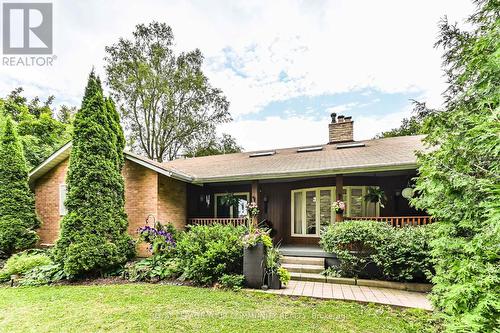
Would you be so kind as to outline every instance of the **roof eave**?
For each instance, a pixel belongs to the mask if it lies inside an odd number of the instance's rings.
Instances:
[[[372,172],[394,171],[409,170],[416,170],[418,164],[414,163],[403,163],[401,164],[369,165],[365,166],[342,168],[332,168],[320,170],[313,170],[294,172],[265,173],[253,174],[246,174],[231,176],[219,176],[200,178],[195,178],[192,182],[196,184],[213,183],[238,181],[259,180],[279,179],[292,178],[313,177],[324,176],[328,176],[340,174],[348,174]]]
[[[42,176],[50,170],[66,159],[69,158],[72,145],[72,142],[70,141],[52,154],[43,162],[29,172],[29,182],[32,183]],[[125,158],[131,161],[148,168],[154,171],[171,178],[186,182],[193,182],[194,178],[188,175],[178,172],[162,168],[159,167],[152,163],[145,161],[125,152],[124,151]]]
[[[145,161],[125,152],[125,157],[129,160],[152,170],[168,177],[182,181],[189,182],[193,182],[194,178],[182,173],[178,172],[174,172],[174,171],[161,168],[154,164],[149,162]]]
[[[70,141],[57,150],[52,154],[44,161],[41,164],[34,168],[29,172],[29,182],[31,183],[42,176],[51,169],[69,157],[71,148],[73,143]]]

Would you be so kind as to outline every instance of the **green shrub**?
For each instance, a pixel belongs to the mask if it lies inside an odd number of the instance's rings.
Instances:
[[[291,279],[291,275],[289,271],[285,268],[281,266],[278,269],[277,273],[278,273],[281,283],[286,286]]]
[[[3,132],[0,136],[0,256],[7,257],[14,253],[34,246],[38,238],[35,230],[40,226],[40,222],[36,216],[35,211],[35,203],[34,196],[28,185],[28,171],[21,144],[13,123],[8,117]]]
[[[242,274],[243,247],[242,238],[247,228],[242,227],[238,227],[218,225],[212,226],[194,226],[189,229],[177,243],[177,255],[180,260],[183,269],[184,277],[198,284],[211,284],[217,281],[225,274]]]
[[[427,281],[432,276],[433,268],[430,243],[434,236],[433,225],[426,226],[394,228],[383,222],[359,221],[348,221],[330,226],[323,234],[320,243],[326,251],[337,254],[341,266],[328,268],[323,274],[330,276],[354,276],[365,275],[364,271],[368,265],[376,265],[383,279],[397,281]]]
[[[425,281],[431,278],[433,270],[430,242],[433,238],[433,225],[427,226],[394,228],[383,222],[361,221],[348,221],[331,225],[323,234],[320,243],[326,251],[337,254],[341,264],[337,267],[331,267],[323,273],[329,276],[359,276],[369,265],[373,265],[379,270],[380,278],[393,281]]]
[[[75,116],[72,147],[67,178],[68,192],[65,204],[68,212],[61,222],[61,234],[56,246],[54,254],[55,260],[63,266],[66,274],[71,276],[100,275],[117,268],[134,256],[135,252],[134,244],[127,232],[127,216],[124,209],[124,182],[121,172],[124,162],[123,150],[125,143],[123,133],[119,123],[119,117],[111,100],[104,98],[100,80],[92,72],[89,77],[81,108]]]
[[[363,273],[367,266],[375,262],[373,258],[377,251],[380,247],[387,243],[392,231],[392,227],[383,222],[367,221],[347,221],[340,223],[336,223],[327,227],[321,236],[320,244],[325,251],[331,253],[335,253],[340,261],[338,269],[341,275],[349,277],[356,277]]]
[[[9,258],[0,272],[0,281],[5,281],[10,279],[11,275],[23,275],[29,271],[36,267],[52,264],[52,260],[44,253],[34,253],[32,254],[25,252],[16,254]]]
[[[144,281],[154,281],[178,277],[182,272],[178,259],[157,255],[155,255],[148,258],[126,265],[126,266],[123,272],[123,277],[133,282]]]
[[[36,286],[49,284],[61,281],[62,280],[68,278],[60,264],[50,264],[48,265],[38,266],[33,268],[24,275],[20,281],[19,284],[23,286]]]
[[[433,268],[430,243],[433,238],[432,225],[427,226],[421,226],[397,228],[393,228],[388,241],[377,248],[377,252],[373,256],[374,261],[381,269],[385,279],[397,281],[424,281],[429,280],[433,272]]]
[[[231,274],[224,274],[219,278],[219,282],[223,288],[228,289],[235,291],[236,291],[240,290],[243,286],[244,281],[244,277],[243,275]]]

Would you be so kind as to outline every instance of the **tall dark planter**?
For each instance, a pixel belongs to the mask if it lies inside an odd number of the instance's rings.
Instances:
[[[244,248],[243,269],[243,274],[245,278],[245,286],[252,288],[261,288],[263,281],[265,269],[265,246],[261,243],[256,244],[258,245],[245,249]]]
[[[278,274],[276,273],[274,274],[269,274],[268,277],[268,285],[269,289],[281,289],[281,281]]]

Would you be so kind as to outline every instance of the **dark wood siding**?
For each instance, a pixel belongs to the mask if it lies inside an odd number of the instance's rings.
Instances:
[[[329,177],[285,182],[259,183],[259,200],[258,204],[261,211],[259,221],[266,219],[270,221],[276,231],[275,241],[284,244],[317,244],[319,238],[311,237],[291,237],[291,191],[295,189],[331,186],[335,186],[335,176]],[[380,216],[406,216],[425,215],[425,213],[417,211],[409,206],[408,201],[400,196],[396,196],[396,192],[400,191],[407,186],[408,182],[416,174],[410,173],[405,175],[393,176],[353,176],[345,175],[343,181],[345,186],[378,186],[384,190],[388,199],[385,208],[380,208]],[[213,217],[214,193],[237,192],[251,192],[251,184],[229,184],[223,185],[188,186],[188,211],[189,217]],[[209,207],[200,200],[200,195],[211,195]],[[267,204],[263,201],[267,198]]]

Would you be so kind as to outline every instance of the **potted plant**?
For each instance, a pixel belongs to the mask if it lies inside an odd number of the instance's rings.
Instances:
[[[245,285],[252,288],[259,288],[262,286],[265,274],[265,269],[266,249],[272,247],[272,241],[267,230],[261,229],[255,226],[251,222],[256,213],[258,215],[258,208],[256,204],[251,204],[252,208],[248,210],[248,215],[249,225],[248,232],[243,237],[242,241],[244,249],[243,262],[243,274],[245,278]]]
[[[340,200],[338,200],[332,203],[332,207],[336,214],[336,221],[343,221],[343,214],[345,210],[346,206],[344,202]]]
[[[241,200],[232,193],[226,193],[221,199],[221,203],[226,206],[231,207],[231,206],[236,207],[237,207],[240,201]]]
[[[374,187],[369,187],[368,190],[367,194],[364,196],[364,200],[367,202],[375,204],[379,204],[381,208],[384,208],[384,205],[387,200],[385,193],[382,189]]]
[[[279,251],[276,247],[272,247],[268,249],[266,256],[266,276],[267,284],[270,289],[281,289],[281,282],[278,270],[281,266],[281,256]]]

